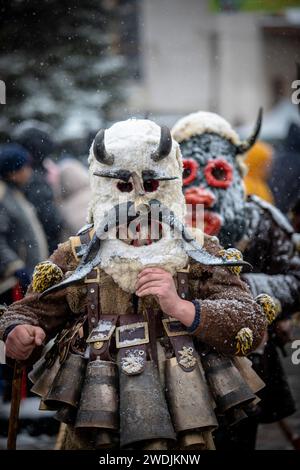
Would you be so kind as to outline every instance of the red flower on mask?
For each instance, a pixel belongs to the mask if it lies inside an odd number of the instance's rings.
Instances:
[[[232,166],[225,160],[220,158],[213,160],[209,161],[204,170],[205,177],[209,185],[213,187],[219,188],[226,189],[232,184],[233,178],[233,171]]]
[[[191,159],[186,159],[184,160],[183,161],[183,169],[184,167],[183,174],[183,186],[186,186],[193,182],[196,179],[199,168],[198,164],[195,160]]]

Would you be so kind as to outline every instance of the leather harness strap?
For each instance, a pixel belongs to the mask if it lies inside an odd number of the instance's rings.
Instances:
[[[188,272],[186,271],[178,271],[177,274],[177,283],[178,285],[177,290],[179,297],[183,298],[181,299],[188,300],[189,298],[189,279]]]
[[[146,318],[148,323],[149,329],[149,333],[150,341],[148,351],[151,360],[156,364],[158,364],[157,338],[164,336],[164,331],[161,320],[161,316],[160,312],[156,312],[151,309],[147,309],[146,314]]]
[[[148,323],[144,321],[144,318],[142,314],[137,313],[135,314],[130,314],[120,315],[119,320],[120,325],[116,330],[116,346],[119,350],[119,360],[122,372],[128,375],[135,375],[143,372],[147,358],[147,346],[149,343],[149,334]]]
[[[192,371],[196,365],[196,360],[194,356],[194,345],[192,337],[188,333],[183,325],[177,320],[164,316],[163,325],[171,343],[179,365],[186,372]],[[179,271],[177,274],[177,290],[178,294],[182,299],[187,300],[189,299],[189,292],[188,271]]]
[[[100,292],[100,275],[99,268],[94,268],[86,277],[84,282],[87,286],[87,309],[88,331],[89,336],[88,340],[90,348],[90,359],[94,360],[99,357],[103,360],[112,360],[109,350],[112,336],[117,322],[118,316],[116,315],[101,315]],[[88,231],[80,235],[81,246],[83,247],[88,245],[90,241],[90,232]]]
[[[89,332],[91,332],[93,328],[95,328],[100,318],[99,303],[99,272],[97,268],[95,268],[87,275],[84,282],[87,284],[88,293],[87,291],[88,303],[87,307],[88,313],[88,318]]]
[[[99,269],[95,268],[85,279],[85,283],[88,284],[88,290],[87,297],[88,303],[87,307],[89,336],[87,340],[90,347],[90,359],[93,360],[97,358],[104,360],[112,360],[110,353],[110,344],[116,325],[118,319],[118,315],[101,315],[99,276]]]

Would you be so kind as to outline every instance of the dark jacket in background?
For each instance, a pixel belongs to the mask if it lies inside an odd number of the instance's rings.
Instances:
[[[245,233],[243,239],[239,242],[239,246],[243,252],[244,259],[251,263],[253,267],[251,273],[244,274],[243,277],[249,285],[254,296],[262,293],[266,293],[279,300],[282,308],[282,317],[287,317],[294,313],[300,309],[300,259],[296,249],[293,237],[294,231],[292,227],[288,221],[279,210],[270,204],[255,196],[249,196],[247,202],[247,221],[248,225]]]
[[[244,259],[251,263],[253,267],[252,272],[241,276],[247,282],[254,296],[265,292],[280,301],[282,312],[278,319],[288,318],[294,313],[300,310],[300,259],[297,253],[293,239],[293,229],[287,220],[277,208],[255,196],[249,196],[247,202],[247,228],[243,238],[239,243],[239,247],[243,252]],[[295,406],[284,371],[280,362],[276,339],[274,333],[276,322],[269,328],[269,340],[263,354],[255,354],[251,357],[255,371],[265,380],[266,386],[259,394],[262,400],[260,404],[261,411],[260,422],[275,422],[294,413]]]
[[[63,224],[62,216],[55,202],[53,191],[51,187],[46,180],[44,171],[41,169],[35,169],[29,182],[24,189],[24,193],[26,197],[35,208],[37,216],[43,227],[47,240],[49,253],[50,252],[54,251],[57,247],[60,241]]]
[[[29,275],[31,275],[36,264],[46,258],[48,253],[46,239],[42,228],[39,222],[34,209],[21,192],[16,186],[0,181],[0,288],[3,292],[13,286],[7,284],[17,270],[25,268]]]
[[[48,246],[50,252],[54,251],[57,247],[61,239],[63,220],[55,201],[53,191],[46,178],[47,173],[43,165],[44,160],[52,155],[55,149],[55,145],[53,140],[46,125],[37,121],[31,126],[27,127],[26,122],[21,124],[15,131],[13,138],[20,144],[27,149],[31,156],[32,160],[33,175],[31,179],[24,189],[25,196],[31,203],[35,207],[37,215],[42,225],[47,238]]]

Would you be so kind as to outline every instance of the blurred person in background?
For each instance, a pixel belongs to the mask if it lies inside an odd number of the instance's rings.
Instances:
[[[293,123],[290,127],[287,135],[285,139],[274,155],[274,161],[271,174],[270,183],[271,188],[274,195],[276,206],[286,215],[290,212],[296,203],[296,201],[300,199],[300,128],[297,124]]]
[[[42,225],[47,238],[48,248],[50,252],[56,248],[61,238],[61,234],[63,225],[63,219],[60,213],[54,198],[53,190],[47,179],[47,170],[43,162],[50,157],[54,151],[55,145],[53,140],[50,135],[48,125],[35,121],[29,121],[21,124],[16,128],[13,135],[14,139],[28,151],[32,159],[32,165],[33,171],[29,180],[23,188],[26,197],[36,209],[37,215]]]
[[[89,182],[88,170],[82,163],[71,157],[67,157],[58,164],[60,201],[59,208],[64,220],[63,240],[78,232],[81,227],[86,224],[86,209],[88,206],[91,199],[91,192]]]
[[[30,281],[34,266],[48,255],[47,243],[43,229],[38,219],[34,208],[25,198],[22,190],[32,176],[31,160],[28,151],[19,145],[15,144],[0,145],[0,287],[1,297],[0,302],[8,304],[13,301],[11,289],[15,285],[17,279],[24,293]]]
[[[30,282],[35,265],[46,257],[48,253],[47,242],[43,229],[37,217],[34,207],[28,202],[23,193],[23,189],[30,179],[32,175],[31,159],[27,150],[17,144],[2,144],[0,148],[0,304],[7,305],[22,298],[25,293]],[[8,366],[1,365],[1,373],[2,377],[1,384],[3,400],[10,400],[12,371]]]
[[[253,146],[247,154],[244,162],[246,165],[248,170],[246,175],[244,178],[244,182],[246,191],[246,195],[255,195],[272,204],[274,203],[274,198],[271,190],[268,184],[268,179],[270,174],[272,163],[273,151],[271,146],[263,142],[259,141]]]

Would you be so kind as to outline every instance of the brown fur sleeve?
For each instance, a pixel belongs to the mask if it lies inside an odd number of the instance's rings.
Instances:
[[[220,352],[226,354],[233,355],[237,352],[236,345],[236,335],[243,328],[250,328],[253,335],[253,343],[247,354],[256,349],[262,340],[265,331],[267,327],[267,322],[264,314],[260,307],[254,300],[246,284],[241,280],[239,276],[231,272],[229,268],[225,267],[204,267],[194,263],[191,268],[191,274],[194,278],[193,285],[193,297],[199,299],[201,306],[201,322],[194,334],[203,342],[215,348]],[[221,247],[216,241],[207,239],[204,247],[213,254],[217,254]]]
[[[14,303],[5,311],[0,320],[0,338],[2,338],[4,332],[7,327],[14,324],[29,324],[42,327],[48,335],[52,336],[66,321],[72,313],[65,298],[66,292],[65,290],[58,292],[48,296],[42,300],[39,299],[40,295],[32,290],[32,286],[30,285],[26,294],[23,299]],[[71,242],[69,241],[59,245],[56,251],[51,255],[50,260],[59,266],[64,273],[75,268],[77,263],[72,253]]]

